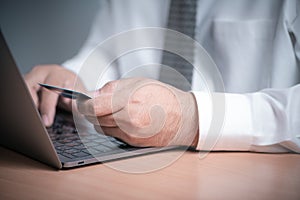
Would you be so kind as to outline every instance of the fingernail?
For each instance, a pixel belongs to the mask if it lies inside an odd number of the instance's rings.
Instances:
[[[46,127],[50,126],[50,122],[48,116],[46,115],[42,115],[42,118],[45,126],[48,126]]]

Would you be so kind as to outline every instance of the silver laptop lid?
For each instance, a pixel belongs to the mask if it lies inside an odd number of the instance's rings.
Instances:
[[[0,31],[0,87],[0,91],[1,95],[0,102],[1,113],[0,118],[0,145],[4,146],[40,161],[57,168],[61,168],[62,165],[58,157],[38,112],[33,102],[22,76],[19,71],[9,50],[1,31]]]

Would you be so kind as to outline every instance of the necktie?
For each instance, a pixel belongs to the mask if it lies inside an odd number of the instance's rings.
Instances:
[[[178,73],[171,72],[168,68],[162,67],[160,74],[160,81],[161,81],[174,86],[182,90],[186,91],[191,89],[190,87],[192,80],[193,70],[193,66],[183,58],[180,56],[170,52],[164,51],[162,57],[162,64],[172,68],[178,72]],[[180,32],[194,39],[195,33],[195,29],[197,0],[171,0],[167,28]],[[172,35],[166,34],[164,44],[166,48],[168,45],[172,45],[172,48],[175,48],[179,50],[181,55],[184,55],[184,57],[188,57],[193,61],[194,52],[194,48],[193,44],[189,43],[182,43],[179,41],[174,41],[174,37]],[[181,75],[177,76],[179,72]]]

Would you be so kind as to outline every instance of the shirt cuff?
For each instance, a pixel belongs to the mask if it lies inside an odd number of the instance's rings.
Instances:
[[[198,92],[193,92],[197,102],[199,117],[199,137],[197,147],[198,150],[209,151],[213,150],[224,151],[249,151],[252,144],[253,138],[251,128],[251,106],[249,97],[247,95],[237,94],[220,93]]]

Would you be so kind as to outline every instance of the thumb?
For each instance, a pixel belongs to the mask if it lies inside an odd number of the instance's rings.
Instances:
[[[80,113],[87,116],[103,116],[107,115],[112,114],[119,111],[120,110],[124,107],[124,104],[120,104],[123,102],[114,102],[112,98],[113,98],[113,94],[109,94],[103,93],[105,94],[101,94],[94,98],[89,100],[83,101],[77,101],[77,106]]]

